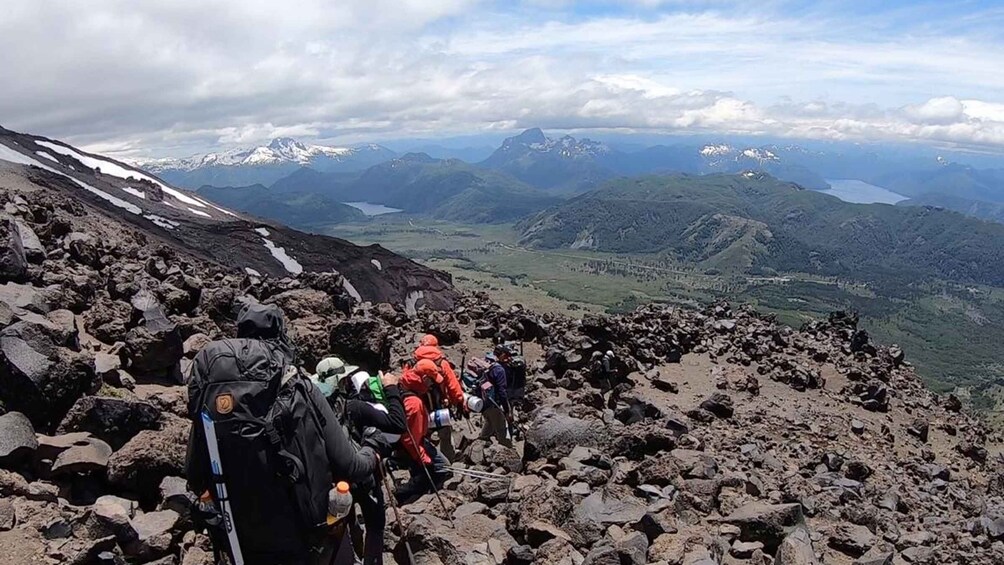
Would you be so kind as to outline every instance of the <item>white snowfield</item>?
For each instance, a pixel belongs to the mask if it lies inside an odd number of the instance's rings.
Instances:
[[[270,237],[270,232],[265,228],[263,227],[259,227],[254,229],[255,232],[263,236],[264,237]]]
[[[377,270],[382,271],[382,265],[380,261],[376,259],[371,259],[371,263]]]
[[[72,157],[87,167],[94,169],[100,169],[100,173],[124,179],[134,178],[140,180],[146,180],[158,186],[167,194],[187,205],[202,208],[211,207],[223,211],[215,206],[211,206],[198,198],[192,197],[157,180],[141,172],[124,167],[111,161],[82,154],[69,147],[46,141],[36,141],[36,143],[60,154]],[[197,212],[191,208],[187,208],[191,213],[208,217],[213,217],[203,212]]]
[[[42,169],[67,178],[82,188],[116,206],[133,214],[140,215],[162,228],[167,229],[175,229],[178,224],[156,215],[150,214],[144,215],[141,208],[131,203],[109,194],[77,179],[41,163],[40,162],[10,148],[4,144],[0,144],[0,159],[18,164],[35,166]]]
[[[275,259],[279,261],[288,272],[295,275],[302,273],[303,269],[302,265],[289,255],[283,247],[276,246],[275,243],[266,237],[263,237],[263,244],[270,252]]]
[[[719,156],[726,155],[734,151],[734,150],[731,146],[724,144],[720,144],[716,145],[705,145],[700,151],[701,156]]]
[[[59,163],[58,159],[46,152],[42,151],[36,151],[35,153],[40,156],[44,158],[48,159],[54,162]]]

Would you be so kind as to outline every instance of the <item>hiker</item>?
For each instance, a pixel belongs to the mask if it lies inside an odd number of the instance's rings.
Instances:
[[[481,439],[495,438],[502,445],[512,447],[512,443],[508,436],[508,421],[512,413],[508,395],[508,373],[506,365],[513,357],[513,351],[503,343],[495,346],[493,353],[487,358],[492,364],[484,371],[480,386],[485,405],[482,411],[482,429],[480,435]]]
[[[375,428],[384,434],[389,444],[397,442],[406,429],[406,419],[397,377],[390,374],[382,374],[378,377],[373,377],[337,357],[326,357],[317,364],[319,383],[331,386],[329,401],[335,408],[335,412],[353,440],[360,442],[369,428]],[[364,555],[364,565],[381,565],[383,561],[383,536],[386,523],[385,504],[381,481],[372,476],[370,481],[356,483],[351,490],[354,502],[358,504],[363,516],[365,531],[365,540],[360,544],[358,528],[353,528],[354,540],[358,552]]]
[[[441,383],[430,390],[430,410],[449,409],[454,419],[461,420],[469,415],[464,398],[463,389],[451,363],[446,359],[438,345],[438,338],[431,334],[426,334],[421,339],[418,346],[412,355],[416,362],[426,359],[435,363],[443,378]],[[452,462],[457,459],[452,437],[452,426],[443,426],[438,429],[439,447],[444,456]]]
[[[374,429],[363,434],[360,450],[353,446],[319,389],[295,368],[295,352],[286,333],[281,309],[273,305],[246,304],[238,316],[237,339],[218,340],[205,346],[194,358],[189,386],[188,412],[193,421],[188,447],[186,470],[190,491],[203,494],[208,504],[198,506],[206,523],[220,524],[209,528],[218,563],[225,552],[232,562],[248,565],[308,565],[344,562],[348,537],[334,538],[328,521],[329,493],[337,481],[360,483],[369,480],[378,468],[380,451],[388,448],[382,435]],[[214,510],[212,517],[203,516],[206,508]]]
[[[434,362],[426,358],[417,362],[413,368],[405,368],[400,379],[400,386],[403,390],[403,400],[407,423],[407,428],[400,442],[411,477],[406,483],[400,486],[395,494],[398,503],[403,504],[412,501],[422,495],[438,488],[449,475],[448,467],[450,463],[427,438],[429,427],[429,410],[424,401],[430,389],[441,384],[443,378]]]

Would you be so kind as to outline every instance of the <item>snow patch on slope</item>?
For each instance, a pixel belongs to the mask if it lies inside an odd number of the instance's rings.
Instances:
[[[40,156],[44,158],[48,159],[54,162],[59,163],[58,159],[46,152],[42,151],[36,151],[35,153]]]
[[[278,260],[289,273],[297,275],[303,272],[302,265],[289,255],[283,247],[276,246],[274,242],[267,238],[263,238],[263,242],[265,246],[276,260]]]
[[[263,236],[264,237],[269,237],[270,233],[267,229],[263,227],[259,227],[254,229],[255,232]]]
[[[261,273],[254,269],[249,267],[245,267],[245,272],[249,275],[259,277],[263,276],[261,274]]]
[[[68,147],[47,141],[36,141],[37,144],[48,148],[60,154],[72,157],[88,167],[94,169],[100,169],[100,173],[124,179],[134,178],[140,180],[146,180],[159,186],[165,193],[186,204],[200,208],[207,208],[208,204],[197,198],[191,197],[141,172],[126,168],[114,162],[82,154]],[[189,208],[190,211],[195,212]]]
[[[186,209],[192,213],[201,216],[212,219],[211,215],[205,212],[194,209],[190,207]]]
[[[380,261],[376,259],[371,259],[371,263],[377,270],[382,271],[382,265]]]
[[[145,194],[143,191],[130,187],[123,187],[122,190],[127,193],[139,198],[144,199],[146,198]]]
[[[348,278],[343,276],[342,279],[343,288],[358,302],[362,303],[363,300],[360,294],[357,290],[348,279]]]
[[[420,290],[415,290],[410,292],[406,297],[404,306],[406,314],[410,316],[415,316],[417,313],[417,304],[420,299],[424,298],[424,292]]]

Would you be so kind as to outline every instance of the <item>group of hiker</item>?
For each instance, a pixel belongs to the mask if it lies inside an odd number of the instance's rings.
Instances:
[[[512,446],[512,385],[522,386],[521,362],[512,346],[497,343],[490,353],[457,366],[444,355],[434,334],[423,335],[412,356],[396,372],[375,370],[373,374],[334,355],[321,359],[312,375],[298,368],[281,312],[276,306],[245,305],[238,317],[237,338],[211,342],[195,357],[189,382],[189,413],[194,423],[188,446],[187,474],[191,491],[202,495],[193,508],[193,519],[210,535],[218,563],[241,565],[302,565],[346,563],[382,564],[387,501],[394,509],[440,489],[449,476],[456,456],[454,425],[480,412],[480,438]],[[394,488],[390,469],[407,469],[410,478]],[[362,516],[364,535],[355,520],[355,506]]]

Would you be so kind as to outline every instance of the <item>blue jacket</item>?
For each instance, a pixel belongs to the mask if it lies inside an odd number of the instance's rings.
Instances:
[[[508,383],[508,379],[507,372],[504,366],[496,362],[488,370],[487,378],[494,388],[495,400],[502,409],[507,411],[509,406],[507,389]]]

